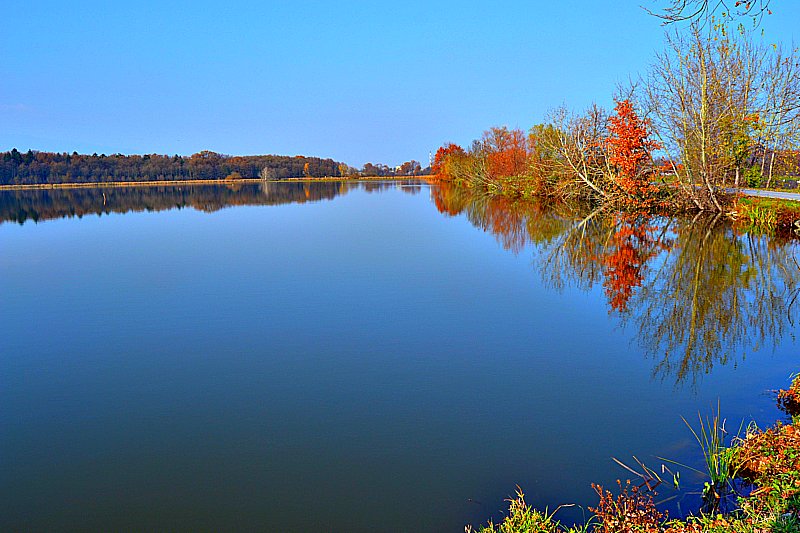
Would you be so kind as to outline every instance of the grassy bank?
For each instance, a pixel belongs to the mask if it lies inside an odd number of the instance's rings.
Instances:
[[[800,202],[770,198],[752,197],[741,197],[735,202],[729,214],[740,228],[746,231],[771,235],[794,236],[800,232]]]
[[[671,520],[653,504],[655,491],[648,488],[653,484],[621,483],[616,496],[602,487],[594,486],[599,498],[597,506],[589,509],[594,513],[585,524],[569,527],[560,524],[553,513],[540,511],[528,505],[521,490],[510,500],[508,515],[498,524],[489,523],[476,529],[466,527],[467,533],[724,533],[800,533],[800,375],[787,390],[778,391],[778,404],[791,418],[791,423],[778,422],[768,429],[749,428],[745,436],[726,446],[717,438],[722,430],[718,417],[705,423],[696,433],[709,469],[704,499],[706,509],[684,519]],[[724,490],[735,499],[735,509],[726,513],[720,512],[719,501],[725,497]],[[643,478],[656,474],[645,469]]]

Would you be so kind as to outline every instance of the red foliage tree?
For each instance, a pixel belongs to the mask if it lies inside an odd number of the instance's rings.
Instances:
[[[432,174],[442,179],[450,179],[446,172],[446,164],[447,160],[450,156],[455,154],[464,155],[465,151],[460,146],[453,143],[450,143],[439,148],[435,154],[434,161],[431,167]]]
[[[651,134],[649,121],[641,119],[636,113],[630,99],[617,102],[615,109],[616,114],[609,117],[607,145],[609,156],[609,161],[616,171],[616,182],[628,197],[641,207],[649,207],[658,188],[650,183],[653,173],[653,163],[652,152],[660,148],[661,144],[649,138]]]
[[[518,129],[510,130],[505,127],[495,127],[485,132],[482,140],[483,146],[487,153],[487,170],[490,178],[519,176],[525,173],[527,166],[528,153],[527,149],[528,145],[525,133]]]

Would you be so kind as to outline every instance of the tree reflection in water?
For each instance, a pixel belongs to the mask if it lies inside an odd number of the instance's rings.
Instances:
[[[150,186],[73,188],[33,190],[10,190],[0,191],[0,223],[11,222],[22,224],[28,221],[41,221],[61,218],[143,211],[159,211],[188,208],[206,212],[212,212],[233,206],[250,205],[276,205],[330,200],[359,188],[370,193],[396,187],[410,194],[418,191],[406,185],[419,186],[419,180],[400,181],[373,181],[365,182],[343,181],[269,181],[207,185],[197,184],[174,186]]]
[[[669,218],[593,211],[584,205],[557,204],[546,206],[540,202],[526,202],[472,194],[469,190],[442,183],[432,188],[433,201],[441,212],[453,215],[463,213],[472,224],[494,234],[501,245],[516,254],[528,247],[536,249],[536,265],[547,285],[560,290],[570,285],[587,291],[599,282],[604,288],[610,312],[619,315],[624,325],[633,328],[644,351],[656,360],[654,374],[663,378],[670,376],[679,383],[696,381],[700,375],[710,372],[715,364],[725,364],[764,346],[775,346],[793,329],[800,283],[796,241],[739,233],[718,215]]]
[[[626,326],[632,328],[645,352],[656,360],[655,374],[681,382],[694,380],[717,364],[725,364],[763,346],[777,345],[786,334],[792,334],[800,289],[800,268],[797,261],[797,241],[739,233],[718,215],[670,218],[626,215],[593,209],[581,204],[529,202],[472,194],[470,190],[443,183],[431,187],[431,197],[439,211],[449,216],[464,215],[473,225],[493,234],[503,248],[517,254],[526,249],[536,249],[536,268],[549,286],[559,290],[571,285],[587,291],[599,283],[604,289],[610,312],[618,315]],[[418,180],[402,182],[281,182],[204,186],[111,188],[0,192],[0,222],[16,222],[119,212],[189,208],[212,211],[235,205],[272,205],[332,199],[356,189],[370,192],[394,188],[413,195],[419,192]]]

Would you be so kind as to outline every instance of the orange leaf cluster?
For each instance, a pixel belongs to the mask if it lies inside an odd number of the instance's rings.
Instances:
[[[449,157],[456,154],[460,155],[464,155],[465,151],[459,146],[453,143],[450,143],[439,148],[435,154],[434,161],[431,167],[431,173],[437,176],[441,179],[448,179],[451,177],[446,174],[446,162]]]
[[[518,176],[522,175],[527,171],[528,149],[528,144],[525,133],[518,129],[510,130],[504,128],[494,128],[484,133],[483,144],[487,152],[487,172],[490,177],[494,178]]]
[[[616,115],[610,116],[608,128],[609,134],[606,143],[609,154],[609,161],[616,170],[617,183],[627,195],[641,200],[652,196],[657,189],[650,183],[652,176],[651,164],[652,160],[652,152],[660,148],[660,143],[650,139],[650,126],[648,121],[640,118],[635,111],[632,103],[629,99],[617,102],[615,109]]]

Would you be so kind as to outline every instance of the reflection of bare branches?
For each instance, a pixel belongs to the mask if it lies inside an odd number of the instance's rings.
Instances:
[[[560,289],[568,282],[587,290],[603,276],[611,307],[621,312],[624,323],[635,326],[639,342],[648,354],[659,359],[653,373],[663,376],[673,376],[677,381],[694,380],[718,363],[724,364],[736,357],[771,342],[778,343],[792,323],[790,315],[800,289],[800,269],[796,268],[792,245],[781,245],[762,237],[738,237],[722,223],[721,214],[709,217],[699,214],[692,219],[652,222],[661,229],[652,236],[647,234],[646,219],[635,222],[641,226],[626,229],[632,221],[595,212],[575,223],[542,254],[541,273],[551,286]],[[645,263],[656,258],[659,265],[645,277]],[[610,271],[602,269],[604,264],[615,264],[617,279],[609,280]],[[624,242],[624,254],[620,254],[620,235],[637,237]]]
[[[796,246],[761,237],[738,236],[722,222],[721,214],[710,216],[699,214],[692,219],[654,219],[624,216],[601,209],[591,211],[584,205],[560,204],[555,211],[537,203],[513,202],[454,188],[432,193],[439,209],[450,214],[464,213],[473,224],[493,233],[504,248],[518,253],[527,246],[537,246],[538,267],[547,285],[559,290],[570,284],[587,291],[597,282],[603,282],[612,309],[619,312],[624,324],[632,325],[645,352],[658,360],[653,372],[664,377],[672,375],[677,382],[695,381],[716,364],[723,364],[769,343],[777,344],[793,324],[791,313],[800,296],[800,267],[795,256]]]
[[[464,213],[474,225],[494,234],[504,247],[517,253],[527,246],[537,247],[537,267],[547,285],[558,290],[571,285],[586,291],[602,281],[612,310],[617,312],[625,325],[631,326],[646,354],[656,359],[654,374],[694,383],[717,364],[725,364],[765,345],[777,345],[793,324],[792,312],[800,299],[800,265],[796,259],[797,245],[750,235],[740,236],[724,223],[720,214],[668,219],[626,216],[600,209],[592,211],[584,205],[559,204],[555,210],[538,203],[512,202],[487,196],[474,196],[467,190],[454,187],[446,192],[432,192],[439,209],[450,214]]]
[[[754,237],[740,238],[721,224],[719,215],[712,218],[696,218],[676,229],[676,246],[667,256],[661,273],[644,285],[634,304],[635,312],[628,318],[638,326],[639,341],[648,353],[660,359],[653,373],[664,376],[672,374],[679,383],[709,372],[716,363],[724,363],[770,342],[777,344],[785,333],[792,293],[800,281],[800,273],[787,268],[792,256],[790,247],[775,247],[767,239]]]
[[[797,300],[800,295],[800,288],[794,289],[794,291],[787,308],[787,318],[791,325],[794,326],[794,321],[792,317],[792,309]],[[797,268],[797,271],[800,272],[800,265],[797,260],[796,257],[792,256],[792,260]]]
[[[612,218],[599,216],[603,209],[597,209],[566,228],[559,238],[549,243],[540,255],[540,269],[545,282],[552,287],[560,290],[571,283],[583,289],[589,289],[601,277],[602,265],[597,259],[603,256],[608,241],[613,234],[616,226]]]
[[[718,326],[731,320],[722,320],[725,311],[736,312],[711,300],[716,295],[710,292],[701,294],[701,290],[710,289],[713,285],[708,278],[711,272],[721,273],[713,263],[705,261],[711,235],[719,219],[718,215],[698,225],[697,220],[678,235],[678,249],[663,277],[655,279],[654,283],[641,292],[641,314],[635,318],[639,325],[641,341],[654,356],[664,346],[664,358],[655,369],[657,373],[676,373],[677,380],[683,380],[690,366],[695,371],[703,370],[698,361],[708,361],[720,354],[720,337],[718,333]],[[681,349],[683,354],[675,370],[671,355]],[[737,265],[729,271],[738,271],[742,262],[740,256],[733,254]],[[704,354],[697,354],[697,350],[704,350]],[[722,243],[729,242],[723,238]]]

